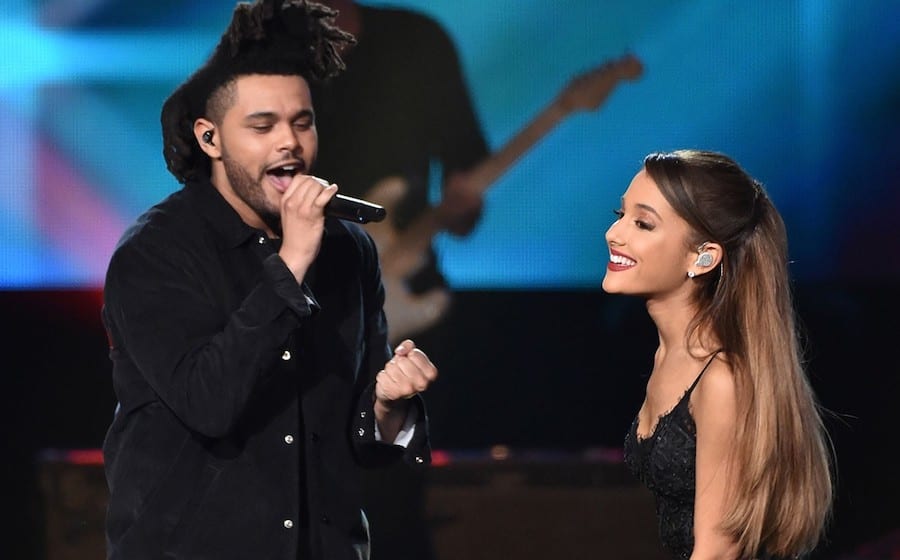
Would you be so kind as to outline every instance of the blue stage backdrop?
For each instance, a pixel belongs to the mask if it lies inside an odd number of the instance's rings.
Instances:
[[[439,236],[444,268],[456,289],[591,289],[600,285],[606,256],[603,237],[619,198],[647,152],[687,147],[712,148],[732,154],[766,185],[788,221],[794,274],[799,281],[899,280],[900,269],[896,240],[900,239],[900,118],[900,3],[893,1],[853,2],[849,0],[728,3],[711,0],[685,2],[614,0],[399,0],[393,3],[430,13],[445,25],[457,44],[476,106],[492,148],[499,148],[577,74],[630,51],[644,61],[645,73],[638,81],[621,83],[598,111],[573,115],[551,132],[489,190],[484,221],[469,239]],[[162,101],[208,54],[231,15],[233,1],[165,0],[143,3],[114,0],[0,0],[0,213],[0,289],[101,287],[106,263],[118,236],[138,213],[178,187],[162,160],[158,116]]]

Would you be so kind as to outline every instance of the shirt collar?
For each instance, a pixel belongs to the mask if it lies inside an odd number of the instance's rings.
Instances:
[[[207,180],[188,182],[185,186],[185,190],[202,218],[206,220],[211,228],[217,232],[229,247],[236,247],[246,242],[250,238],[257,237],[264,232],[246,224],[241,218],[235,209],[228,203],[217,189]]]

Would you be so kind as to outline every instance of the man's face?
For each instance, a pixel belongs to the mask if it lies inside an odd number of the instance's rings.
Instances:
[[[307,82],[300,76],[249,75],[236,78],[234,102],[224,115],[217,136],[221,156],[220,160],[213,160],[212,182],[248,224],[280,235],[281,198],[291,181],[292,176],[298,173],[308,174],[315,160],[318,144],[311,96]]]

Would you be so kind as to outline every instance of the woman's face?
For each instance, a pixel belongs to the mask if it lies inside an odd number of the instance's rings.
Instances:
[[[697,252],[687,244],[692,230],[666,200],[651,177],[642,168],[634,177],[622,198],[621,208],[616,212],[618,217],[608,229],[605,236],[610,255],[602,286],[605,292],[658,298],[689,291],[691,286],[687,274],[697,257]]]

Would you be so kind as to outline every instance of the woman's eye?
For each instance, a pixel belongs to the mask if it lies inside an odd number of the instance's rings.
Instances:
[[[656,227],[652,223],[637,219],[635,219],[633,223],[640,229],[650,231]],[[623,219],[626,213],[621,209],[612,210],[617,220]]]

